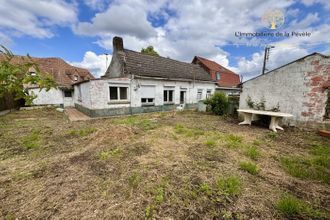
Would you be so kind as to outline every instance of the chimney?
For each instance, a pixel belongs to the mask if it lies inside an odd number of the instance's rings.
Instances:
[[[123,51],[124,47],[123,49],[123,39],[121,37],[115,36],[113,39],[113,53],[116,52]]]

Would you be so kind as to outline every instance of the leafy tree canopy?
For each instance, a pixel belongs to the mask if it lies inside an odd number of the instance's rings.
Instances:
[[[47,91],[54,87],[55,87],[55,82],[50,74],[48,74],[41,72],[38,66],[28,54],[26,57],[19,57],[20,60],[13,60],[15,56],[12,52],[3,46],[0,46],[0,98],[8,94],[12,94],[16,100],[21,99],[25,100],[26,104],[30,105],[36,97],[34,94],[29,94],[27,90],[26,91],[26,86],[30,85],[34,85],[39,86],[40,90],[45,89]]]
[[[155,51],[153,46],[148,46],[147,48],[143,48],[141,49],[141,53],[150,55],[155,56],[159,56],[159,54]]]

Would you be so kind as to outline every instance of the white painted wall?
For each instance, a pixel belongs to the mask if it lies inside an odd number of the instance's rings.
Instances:
[[[75,86],[75,99],[74,97],[75,103],[82,105],[90,109],[105,109],[110,108],[133,107],[141,107],[141,97],[142,91],[141,87],[144,85],[155,86],[155,105],[159,106],[164,104],[163,99],[163,95],[164,87],[170,86],[174,88],[174,104],[180,104],[180,90],[185,88],[186,92],[186,103],[191,104],[198,102],[197,97],[197,89],[203,89],[202,99],[206,99],[206,93],[207,89],[212,90],[212,94],[214,93],[216,85],[214,83],[198,82],[190,82],[168,81],[164,80],[142,79],[136,79],[132,80],[127,78],[118,78],[114,79],[107,79],[93,80],[80,84],[83,95],[82,96],[82,101],[79,101],[76,94],[78,94],[78,88],[79,87]],[[109,91],[110,86],[128,86],[128,102],[124,103],[114,104],[110,102]]]
[[[33,94],[37,95],[37,98],[33,100],[33,105],[58,105],[63,104],[64,100],[63,102],[64,95],[62,90],[53,88],[48,91],[47,91],[44,89],[40,90],[39,88],[32,88],[28,90],[30,95],[31,94],[33,93]]]
[[[329,67],[329,59],[322,58],[323,57],[317,55],[313,56],[310,56],[300,61],[288,65],[259,77],[243,83],[243,87],[240,96],[240,109],[247,109],[248,107],[246,101],[249,95],[253,101],[259,101],[263,96],[266,101],[266,109],[270,109],[279,103],[281,112],[289,113],[295,116],[290,119],[283,119],[284,123],[294,125],[298,122],[316,121],[321,122],[325,111],[325,104],[323,106],[324,111],[313,112],[313,117],[309,116],[306,117],[301,113],[311,111],[307,105],[314,105],[310,98],[309,94],[311,93],[310,78],[310,73],[313,72],[317,76],[321,76],[324,82],[325,81],[330,78],[330,74],[326,72]],[[327,91],[322,91],[320,88],[320,91],[317,95],[320,103],[326,103],[327,97]],[[316,62],[323,65],[324,66],[315,65]],[[319,86],[317,87],[321,87],[322,79]]]

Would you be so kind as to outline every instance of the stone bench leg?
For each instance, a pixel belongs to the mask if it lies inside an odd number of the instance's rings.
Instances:
[[[269,124],[269,129],[275,132],[277,132],[276,128],[277,129],[284,130],[283,128],[278,125],[279,119],[279,117],[272,116],[271,119],[270,126]]]
[[[244,115],[244,121],[238,124],[241,125],[245,125],[246,124],[251,125],[252,119],[252,115],[254,114],[248,113],[243,112],[242,114]]]

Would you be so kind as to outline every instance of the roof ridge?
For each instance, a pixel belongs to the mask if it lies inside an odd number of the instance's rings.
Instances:
[[[157,58],[165,59],[173,61],[180,63],[187,64],[198,67],[200,67],[199,65],[195,64],[182,61],[177,60],[167,57],[159,56],[155,56],[147,54],[146,54],[136,51],[128,49],[124,49],[124,53],[126,51],[128,51],[136,53],[143,55],[148,56],[155,58],[159,59]]]

